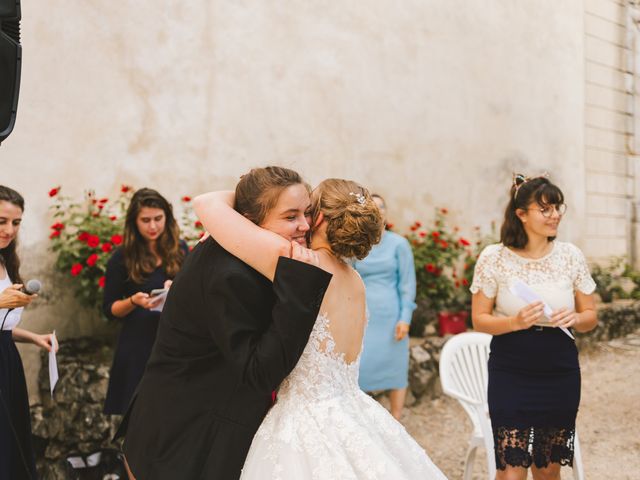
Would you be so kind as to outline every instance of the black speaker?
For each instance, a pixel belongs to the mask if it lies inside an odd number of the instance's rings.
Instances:
[[[18,100],[20,81],[21,64],[20,25],[21,14],[20,7],[20,0],[0,0],[0,143],[9,136],[15,124]]]

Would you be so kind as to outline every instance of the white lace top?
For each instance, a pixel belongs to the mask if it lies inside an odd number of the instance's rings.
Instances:
[[[1,330],[12,330],[19,324],[24,307],[20,307],[14,309],[9,312],[7,308],[0,308],[0,324],[1,326],[4,320],[4,325]],[[5,273],[5,278],[0,280],[0,292],[4,291],[5,289],[9,287],[13,284],[8,274]]]
[[[474,294],[481,291],[489,298],[495,298],[495,314],[509,316],[514,315],[527,304],[508,289],[515,280],[520,280],[530,286],[554,310],[564,307],[573,309],[575,290],[589,295],[594,292],[596,285],[590,274],[586,260],[582,252],[573,244],[556,240],[550,253],[539,259],[528,259],[518,255],[502,244],[495,244],[487,246],[480,255],[475,268],[473,280],[470,290]]]

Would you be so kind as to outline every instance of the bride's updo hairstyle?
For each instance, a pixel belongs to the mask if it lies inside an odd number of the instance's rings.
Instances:
[[[380,240],[383,228],[383,221],[380,213],[368,190],[353,181],[338,179],[327,179],[320,183],[313,191],[311,195],[312,226],[316,224],[317,217],[322,213],[327,224],[326,233],[330,247],[334,254],[341,258],[354,258],[360,260],[367,256],[373,245],[377,244]]]
[[[253,168],[246,174],[242,176],[235,190],[235,210],[242,214],[257,225],[261,224],[270,210],[275,207],[282,192],[288,187],[301,184],[310,192],[310,188],[298,173],[288,168],[273,166],[258,168]]]

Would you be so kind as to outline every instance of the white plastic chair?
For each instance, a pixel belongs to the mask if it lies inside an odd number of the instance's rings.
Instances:
[[[473,431],[469,441],[469,446],[465,461],[464,480],[471,480],[477,447],[484,446],[486,453],[489,479],[495,479],[496,471],[493,444],[493,435],[488,413],[487,394],[488,377],[487,372],[487,365],[489,354],[489,347],[492,336],[488,334],[476,332],[459,333],[447,341],[442,350],[439,365],[440,379],[444,393],[458,400],[468,415],[473,425]]]
[[[488,412],[487,396],[489,348],[492,336],[484,333],[476,332],[467,332],[455,335],[447,341],[442,350],[439,364],[440,378],[443,390],[447,394],[458,400],[470,418],[473,425],[473,432],[470,438],[465,463],[464,480],[471,480],[477,447],[484,446],[486,454],[488,470],[488,479],[495,480],[496,471],[492,430]],[[584,480],[584,473],[578,436],[576,431],[574,443],[573,475],[575,480]]]

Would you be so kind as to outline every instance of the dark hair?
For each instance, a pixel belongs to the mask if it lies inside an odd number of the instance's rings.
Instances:
[[[355,182],[341,179],[327,179],[320,183],[312,192],[312,222],[314,226],[321,212],[327,224],[326,232],[327,240],[333,253],[342,258],[355,258],[360,260],[366,257],[373,246],[379,242],[383,229],[383,222],[379,209],[372,199],[367,189]]]
[[[535,202],[542,206],[553,205],[558,205],[564,202],[564,196],[561,190],[546,177],[539,177],[528,180],[519,175],[510,190],[510,199],[505,210],[504,220],[500,232],[500,240],[503,245],[520,249],[524,248],[528,242],[528,236],[520,219],[515,212],[519,209],[526,210],[531,203]],[[556,237],[548,237],[548,241],[553,241]]]
[[[172,278],[177,274],[184,258],[184,251],[180,248],[179,237],[180,231],[173,213],[171,204],[155,190],[147,188],[141,188],[135,192],[128,207],[125,221],[123,250],[125,265],[130,278],[134,283],[142,284],[145,278],[156,269],[156,258],[149,248],[147,243],[137,228],[137,217],[143,207],[156,208],[163,210],[165,217],[165,229],[158,239],[156,245],[156,251],[161,260],[165,273]]]
[[[20,261],[17,252],[17,237],[8,246],[3,249],[0,249],[0,263],[2,263],[9,277],[13,283],[22,283],[22,279],[19,272],[20,268]],[[6,201],[18,207],[22,211],[24,211],[24,198],[16,191],[8,187],[0,185],[0,201]]]
[[[257,225],[261,224],[269,211],[275,206],[282,191],[291,186],[301,184],[310,191],[309,187],[298,173],[288,168],[273,166],[259,168],[253,168],[246,174],[242,176],[235,190],[235,210],[242,214]]]
[[[385,208],[386,210],[386,201],[383,196],[377,193],[371,193],[371,198],[374,199],[376,198],[380,200]],[[388,231],[390,228],[386,218],[384,220],[384,230]]]

